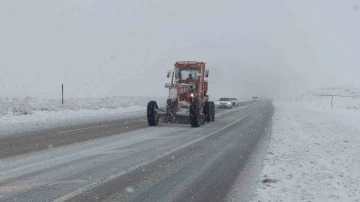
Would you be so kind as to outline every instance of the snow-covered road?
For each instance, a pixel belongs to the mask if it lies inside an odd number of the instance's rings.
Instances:
[[[274,103],[275,109],[275,113],[273,119],[273,131],[268,151],[264,160],[264,165],[259,182],[257,194],[253,201],[313,201],[339,201],[360,202],[360,196],[360,113],[356,111],[344,109],[319,108],[313,105],[307,105],[296,103],[278,101]]]
[[[40,122],[38,126],[46,126],[50,128],[44,128],[40,130],[17,133],[1,136],[0,147],[0,159],[4,158],[41,150],[77,143],[94,139],[102,138],[148,127],[148,124],[146,118],[146,110],[129,113],[122,113],[117,110],[111,111],[108,113],[101,114],[97,111],[94,110],[89,118],[78,116],[72,116],[81,114],[80,110],[71,115],[72,119],[67,120],[65,119],[62,120],[53,116],[50,116],[54,122],[44,121]],[[247,102],[243,102],[240,106],[233,109],[216,109],[217,118],[218,117],[246,108],[251,103]],[[59,127],[53,127],[53,123],[59,124]],[[23,130],[24,130],[21,124],[17,126]],[[21,118],[33,117],[32,116],[26,116]],[[35,123],[32,121],[28,123]]]
[[[0,201],[48,201],[56,199],[60,201],[68,200],[73,201],[152,201],[206,201],[213,200],[218,201],[224,198],[237,176],[241,171],[254,147],[266,131],[273,112],[270,102],[259,102],[225,111],[217,117],[216,121],[198,128],[192,128],[187,125],[179,125],[167,124],[157,127],[149,127],[134,131],[93,140],[39,151],[34,153],[19,155],[7,158],[2,158],[0,162]],[[90,131],[81,131],[85,133]]]

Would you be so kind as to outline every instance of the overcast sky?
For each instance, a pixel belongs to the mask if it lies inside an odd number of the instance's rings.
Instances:
[[[289,97],[317,87],[340,85],[349,85],[360,86],[360,3],[356,0],[221,0],[92,0],[0,0],[0,96],[16,96],[59,97],[62,82],[65,86],[65,96],[70,97],[91,97],[137,95],[166,95],[167,91],[163,86],[167,82],[166,71],[173,68],[173,62],[180,60],[192,60],[205,61],[210,71],[210,94],[216,97],[222,96],[245,97],[254,95],[272,97]]]

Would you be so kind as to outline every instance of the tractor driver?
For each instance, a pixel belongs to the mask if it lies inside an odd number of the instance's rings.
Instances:
[[[192,82],[193,80],[192,74],[190,73],[189,72],[189,77],[185,80],[188,82]]]

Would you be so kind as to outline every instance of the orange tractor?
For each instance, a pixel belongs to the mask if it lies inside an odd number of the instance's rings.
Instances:
[[[198,127],[206,122],[210,122],[215,120],[215,107],[214,102],[209,101],[209,95],[207,94],[208,88],[208,83],[207,78],[209,74],[209,71],[205,69],[205,62],[187,61],[179,61],[174,64],[174,70],[169,70],[166,77],[171,78],[171,83],[165,84],[165,87],[169,89],[169,95],[166,103],[166,107],[160,109],[156,101],[150,101],[147,106],[147,117],[149,126],[157,126],[160,119],[161,119],[165,122],[172,122],[179,123],[183,122],[190,123],[192,127]]]

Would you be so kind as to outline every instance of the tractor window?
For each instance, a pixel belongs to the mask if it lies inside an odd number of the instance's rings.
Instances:
[[[178,82],[185,81],[189,78],[189,75],[191,75],[192,79],[196,79],[196,77],[200,75],[200,70],[198,69],[178,69],[176,72],[177,77],[176,79]]]

